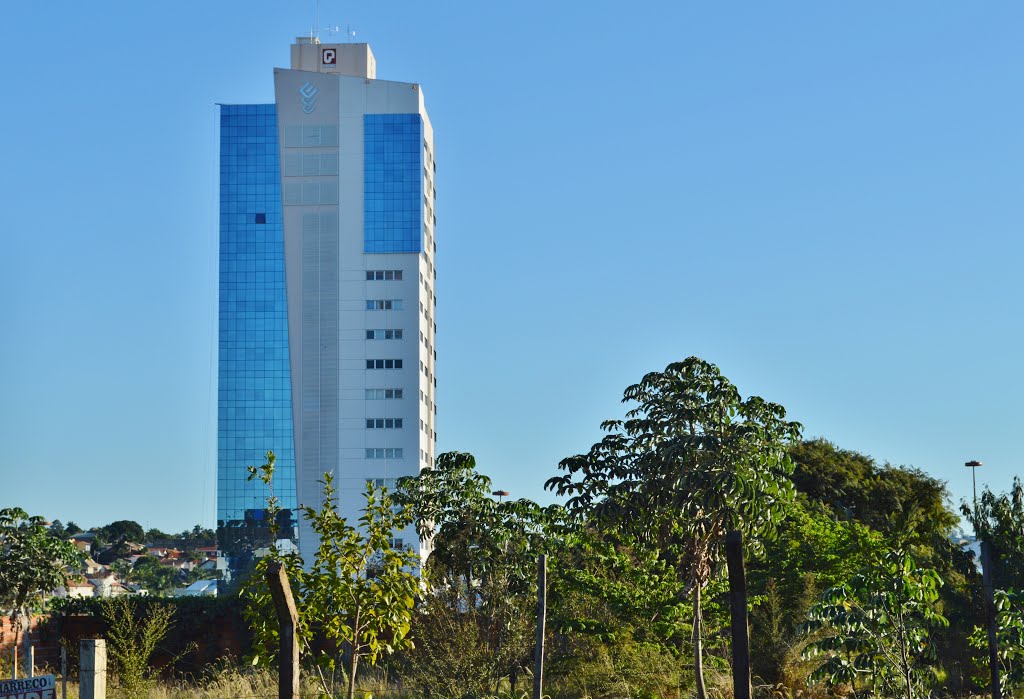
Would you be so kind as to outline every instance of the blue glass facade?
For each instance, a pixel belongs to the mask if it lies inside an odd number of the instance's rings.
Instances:
[[[293,441],[276,108],[272,105],[222,105],[220,133],[219,351],[218,372],[218,544],[235,570],[247,566],[254,550],[270,543],[265,507],[269,491],[260,481],[247,481],[246,465],[261,465],[268,449],[277,454],[274,490],[284,510],[281,536],[294,538],[293,513],[296,508],[294,450]]]
[[[365,114],[364,119],[364,253],[420,253],[423,249],[423,124],[420,114]]]

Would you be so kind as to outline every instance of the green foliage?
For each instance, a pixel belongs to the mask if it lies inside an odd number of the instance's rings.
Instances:
[[[170,594],[175,588],[178,582],[179,575],[177,570],[168,566],[162,565],[157,557],[150,555],[146,555],[139,558],[133,566],[120,566],[116,568],[117,572],[127,575],[126,580],[142,586],[149,594],[159,596]]]
[[[939,589],[944,583],[935,570],[918,567],[912,556],[902,550],[893,550],[876,559],[847,583],[827,589],[819,601],[810,611],[802,631],[813,636],[804,653],[805,657],[824,655],[824,661],[810,674],[811,683],[823,681],[830,686],[849,685],[855,689],[865,682],[880,695],[910,699],[925,695],[928,677],[925,664],[936,657],[931,634],[936,628],[948,626],[948,620],[938,611]]]
[[[617,527],[642,544],[653,548],[686,580],[693,596],[693,637],[698,697],[703,697],[701,594],[719,565],[725,533],[734,529],[743,533],[750,551],[759,552],[764,538],[770,537],[795,495],[789,477],[794,468],[788,452],[791,443],[800,437],[800,424],[785,420],[785,409],[756,396],[742,399],[737,388],[713,365],[693,356],[682,362],[670,364],[664,372],[651,373],[625,391],[623,402],[636,403],[623,420],[606,421],[603,427],[609,434],[587,453],[563,460],[558,467],[567,473],[549,480],[546,487],[569,497],[567,508],[582,519],[591,518],[603,528]]]
[[[774,538],[766,542],[764,556],[750,564],[749,585],[752,596],[758,602],[751,612],[751,637],[754,675],[773,685],[783,680],[782,671],[800,641],[798,627],[823,589],[842,584],[882,553],[882,536],[856,520],[838,520],[827,507],[800,497],[787,511]]]
[[[281,555],[274,548],[270,555],[258,561],[253,573],[243,585],[241,593],[246,602],[245,615],[255,633],[253,664],[271,664],[277,655],[279,632],[266,580],[266,567],[271,559],[284,562],[299,614],[299,628],[295,631],[306,657],[314,661],[324,693],[334,694],[339,674],[348,674],[348,698],[354,697],[357,670],[361,659],[374,666],[385,656],[412,646],[410,631],[415,599],[422,585],[414,570],[419,562],[417,553],[394,545],[393,535],[411,523],[411,516],[393,502],[386,489],[367,483],[363,513],[355,526],[339,514],[332,473],[325,473],[321,482],[323,498],[320,508],[304,507],[301,511],[320,541],[315,558],[307,571],[298,555]],[[275,458],[271,451],[261,467],[249,467],[250,478],[258,478],[271,488],[267,509],[272,521],[271,531],[276,539],[280,509],[272,488]],[[324,647],[345,651],[348,666],[342,669],[338,653],[324,652]]]
[[[993,546],[996,562],[994,584],[998,587],[1024,590],[1024,484],[1019,477],[1015,476],[1010,492],[997,494],[985,487],[978,500],[978,509],[976,513],[966,502],[961,504],[961,511],[974,527],[979,540],[987,541]]]
[[[141,525],[134,521],[130,520],[117,520],[105,526],[93,529],[99,540],[112,544],[124,542],[142,543],[146,537],[145,532]]]
[[[1000,681],[1004,696],[1012,696],[1024,689],[1024,592],[996,590],[994,596],[996,611],[996,634],[1000,672]],[[986,630],[981,627],[975,627],[970,638],[970,644],[979,662],[979,666],[986,669],[975,678],[980,686],[986,686],[990,681],[988,671],[988,639]]]
[[[549,551],[555,525],[562,517],[561,507],[543,508],[526,499],[500,502],[492,498],[492,480],[477,471],[473,455],[451,451],[437,456],[435,469],[423,471],[419,476],[401,479],[396,500],[413,516],[419,536],[431,542],[433,550],[424,567],[435,593],[418,612],[417,649],[407,656],[422,686],[462,681],[466,692],[477,692],[489,681],[493,686],[500,678],[515,677],[521,667],[529,664],[534,642],[532,609],[536,598],[536,569],[538,553]],[[454,656],[459,647],[463,657],[477,657],[481,666],[449,679],[430,680],[429,672],[437,673],[441,666],[431,666],[431,658],[437,655]],[[456,639],[443,630],[448,627],[461,628],[463,636]]]
[[[66,568],[79,566],[84,557],[70,541],[51,536],[42,516],[30,516],[21,508],[5,508],[0,511],[0,610],[7,610],[14,622],[19,616],[27,620],[27,615],[42,602],[45,596],[66,583]]]
[[[419,562],[418,555],[410,549],[402,549],[393,545],[393,534],[410,524],[411,516],[404,510],[397,508],[385,489],[368,482],[364,494],[366,505],[356,527],[352,526],[338,512],[332,473],[325,473],[322,482],[323,499],[320,510],[305,506],[301,510],[319,539],[319,544],[313,564],[302,580],[303,609],[309,623],[329,641],[347,646],[348,652],[349,699],[354,696],[357,669],[361,658],[374,666],[382,657],[411,646],[409,634],[415,599],[420,590],[420,581],[414,571]],[[333,672],[336,661],[328,654],[317,659],[320,667]]]
[[[139,617],[126,598],[110,598],[102,601],[100,608],[102,616],[108,624],[106,635],[109,653],[122,694],[129,699],[144,698],[155,683],[157,672],[151,665],[152,657],[159,644],[163,642],[172,626],[175,610],[173,606],[156,604],[148,605],[145,616]]]
[[[828,506],[840,519],[852,519],[890,536],[911,534],[913,544],[932,544],[932,534],[948,535],[958,523],[958,517],[945,505],[949,494],[944,483],[915,468],[898,467],[887,464],[880,466],[871,458],[856,452],[839,448],[823,438],[796,443],[789,451],[794,462],[793,482],[798,491],[806,495],[808,499]],[[910,509],[918,512],[917,527],[908,533],[899,517]]]
[[[614,643],[621,637],[631,637],[640,643],[654,645],[670,654],[686,641],[692,617],[692,610],[686,600],[684,585],[674,569],[653,550],[643,547],[629,537],[585,526],[569,535],[551,572],[549,585],[550,627],[561,633],[593,637],[603,642]]]

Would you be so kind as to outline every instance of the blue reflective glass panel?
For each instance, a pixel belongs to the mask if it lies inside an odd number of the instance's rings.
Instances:
[[[364,119],[364,253],[390,253],[423,252],[423,123],[420,114],[365,114]]]
[[[295,476],[285,290],[276,108],[271,105],[222,105],[220,123],[220,195],[218,381],[218,546],[227,554],[233,570],[244,568],[255,550],[270,543],[265,510],[269,490],[259,480],[247,481],[246,465],[262,465],[266,451],[276,452],[274,494],[286,512],[280,536],[294,538],[293,518],[296,507]]]

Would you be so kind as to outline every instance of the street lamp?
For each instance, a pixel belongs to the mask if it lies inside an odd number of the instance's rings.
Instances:
[[[983,466],[982,462],[976,460],[972,460],[965,463],[965,467],[972,469],[972,482],[973,490],[974,510],[975,520],[978,514],[976,483],[976,468]],[[977,535],[977,527],[975,523],[975,535]]]
[[[502,502],[502,498],[510,495],[509,491],[501,490],[497,490],[492,492],[492,496],[498,496],[500,504]]]

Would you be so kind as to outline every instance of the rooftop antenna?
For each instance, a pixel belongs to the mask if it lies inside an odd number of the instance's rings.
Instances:
[[[351,25],[347,25],[346,30],[346,41],[351,42],[356,36],[357,32]]]

